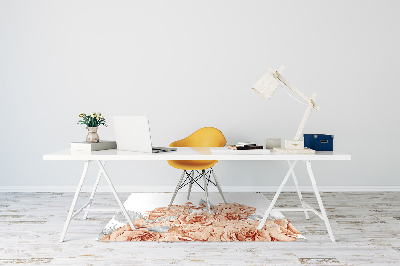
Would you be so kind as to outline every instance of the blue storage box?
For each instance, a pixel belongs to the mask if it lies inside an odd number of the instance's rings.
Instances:
[[[312,149],[316,151],[333,151],[333,140],[334,136],[332,135],[318,134],[304,134],[304,147],[306,147]]]

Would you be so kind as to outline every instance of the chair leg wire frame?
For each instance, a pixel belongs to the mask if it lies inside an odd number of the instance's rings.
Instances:
[[[208,196],[208,184],[210,183],[217,187],[221,196],[222,196],[224,203],[226,203],[226,201],[219,183],[214,171],[211,167],[209,170],[194,170],[188,171],[184,170],[180,180],[179,181],[172,198],[168,208],[170,208],[175,198],[178,191],[187,185],[189,185],[187,200],[189,200],[192,186],[195,182],[205,193],[207,205],[207,208],[210,212],[210,206]],[[202,177],[204,182],[203,186],[198,182]],[[211,175],[213,175],[214,181],[211,179]]]

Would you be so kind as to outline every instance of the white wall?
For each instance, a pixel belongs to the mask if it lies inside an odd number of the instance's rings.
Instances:
[[[265,101],[250,89],[267,70],[269,66],[276,68],[285,64],[284,76],[308,96],[316,91],[321,111],[312,113],[304,132],[335,134],[334,149],[352,154],[352,162],[316,162],[313,167],[320,186],[399,186],[399,104],[400,36],[399,1],[143,1],[38,1],[0,0],[0,186],[75,186],[82,170],[82,163],[43,161],[41,155],[70,147],[69,142],[85,140],[86,132],[84,125],[76,125],[79,112],[101,111],[109,122],[109,127],[98,129],[101,139],[114,139],[112,117],[116,115],[147,115],[150,119],[154,146],[168,145],[204,126],[218,127],[231,145],[239,141],[255,141],[261,145],[265,137],[293,138],[306,107],[294,101],[281,88],[269,101]],[[110,162],[108,166],[116,186],[175,186],[181,173],[164,162]],[[215,167],[221,183],[226,186],[276,186],[287,169],[286,163],[238,162],[219,162]],[[305,166],[301,164],[297,171],[301,183],[307,185]],[[97,169],[90,170],[92,181]]]

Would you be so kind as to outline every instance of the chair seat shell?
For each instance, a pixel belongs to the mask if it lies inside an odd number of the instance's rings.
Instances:
[[[187,137],[183,139],[174,142],[170,144],[170,147],[224,147],[226,144],[226,140],[224,136],[221,131],[215,128],[211,127],[205,127],[196,131]],[[202,170],[207,169],[214,166],[218,161],[216,160],[168,160],[168,164],[173,167],[178,169],[185,170]]]

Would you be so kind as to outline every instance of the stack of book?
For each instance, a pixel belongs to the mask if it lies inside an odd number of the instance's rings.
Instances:
[[[74,151],[95,151],[111,149],[117,149],[117,145],[116,141],[114,141],[100,140],[99,142],[95,143],[89,143],[85,141],[81,142],[71,142],[71,150]]]
[[[246,150],[259,149],[263,149],[263,146],[257,146],[255,142],[238,142],[238,144],[234,145],[227,145],[228,149],[237,150]]]
[[[252,142],[238,142],[238,144],[234,145],[227,145],[227,147],[211,147],[211,150],[212,154],[224,155],[233,154],[241,155],[241,154],[245,155],[246,154],[261,155],[270,154],[270,150],[264,149],[263,150],[263,146],[257,146],[256,143]]]

